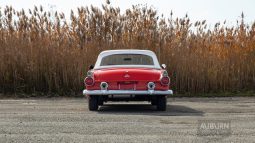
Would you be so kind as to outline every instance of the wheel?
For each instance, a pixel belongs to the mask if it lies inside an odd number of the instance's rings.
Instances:
[[[160,111],[166,111],[166,108],[167,100],[166,96],[159,96],[157,99],[157,110]]]
[[[88,105],[90,111],[97,111],[98,109],[98,97],[96,96],[90,96],[88,102],[89,102]]]
[[[157,101],[158,100],[155,99],[151,100],[151,105],[157,105]]]

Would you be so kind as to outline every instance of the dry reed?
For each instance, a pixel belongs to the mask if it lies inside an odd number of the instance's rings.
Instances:
[[[35,7],[27,13],[23,10],[17,11],[10,6],[3,8],[0,15],[0,92],[5,93],[9,92],[28,93],[38,92],[49,93],[56,93],[60,95],[75,93],[80,93],[83,88],[83,79],[89,65],[94,63],[99,52],[103,50],[112,49],[146,49],[153,50],[158,56],[161,63],[167,64],[167,68],[171,76],[172,86],[175,92],[182,93],[236,92],[237,91],[254,91],[255,87],[255,22],[251,25],[245,24],[243,14],[236,27],[229,27],[224,24],[217,23],[214,28],[208,29],[205,21],[198,21],[194,23],[190,23],[189,17],[179,18],[173,18],[172,11],[168,18],[158,15],[154,9],[146,6],[134,6],[121,15],[119,8],[111,7],[109,0],[105,5],[102,6],[102,10],[96,7],[82,7],[78,8],[78,15],[71,11],[70,22],[66,20],[65,14],[56,12],[53,16],[51,12],[44,11],[42,7]]]

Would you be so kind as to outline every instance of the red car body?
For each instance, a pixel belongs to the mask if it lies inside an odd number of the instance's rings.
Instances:
[[[94,68],[92,68],[88,71],[87,76],[84,80],[86,89],[82,93],[87,96],[89,101],[89,110],[97,110],[99,105],[103,105],[106,101],[148,101],[152,103],[152,105],[157,105],[157,110],[166,110],[166,96],[172,94],[172,90],[169,90],[170,79],[167,72],[164,68],[160,67],[157,59],[155,54],[151,51],[145,50],[111,50],[100,53]]]
[[[108,89],[111,90],[147,90],[147,87],[148,81],[154,82],[156,86],[155,85],[155,90],[169,90],[169,85],[162,85],[161,82],[161,76],[164,70],[157,69],[139,68],[111,68],[109,69],[105,69],[95,70],[93,71],[94,77],[94,84],[90,86],[86,86],[87,91],[88,90],[100,90],[100,83],[103,81],[107,81],[109,86]]]

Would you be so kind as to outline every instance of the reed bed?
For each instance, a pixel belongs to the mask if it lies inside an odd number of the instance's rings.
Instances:
[[[93,6],[77,8],[77,14],[71,10],[70,22],[62,12],[55,12],[55,14],[45,10],[40,6],[27,11],[23,10],[18,11],[9,6],[0,8],[0,93],[35,93],[39,92],[47,94],[54,93],[61,95],[67,95],[80,94],[84,87],[83,80],[90,64],[94,64],[98,55],[102,50],[115,49],[148,49],[154,51],[157,55],[161,63],[165,63],[171,77],[171,86],[176,93],[209,93],[255,91],[255,23],[251,24],[245,24],[243,14],[234,27],[225,26],[225,23],[216,23],[213,28],[208,28],[207,24],[205,20],[199,21],[192,23],[187,15],[182,18],[174,18],[172,11],[167,17],[159,15],[153,8],[139,5],[133,7],[121,13],[119,8],[112,7],[108,2],[99,8]]]

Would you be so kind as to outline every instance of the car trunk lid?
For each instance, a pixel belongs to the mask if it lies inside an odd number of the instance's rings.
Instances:
[[[155,81],[159,80],[161,75],[161,71],[157,69],[141,68],[112,68],[110,69],[103,69],[95,71],[95,73],[94,73],[99,80],[102,81],[111,82],[113,81],[129,84],[132,80],[133,82],[138,81]]]

